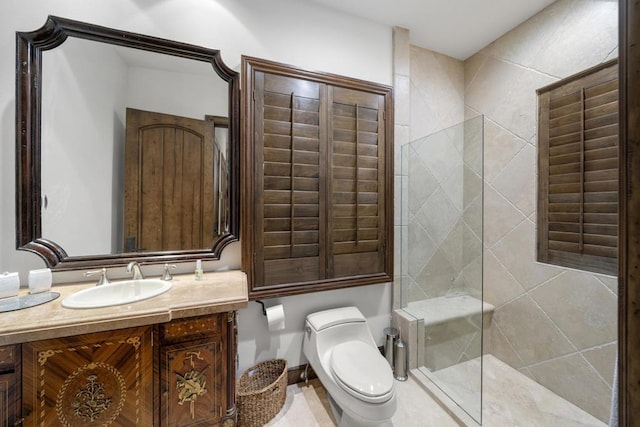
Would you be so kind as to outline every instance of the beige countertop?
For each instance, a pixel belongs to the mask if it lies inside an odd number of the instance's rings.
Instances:
[[[46,339],[168,322],[174,319],[224,312],[246,307],[248,299],[246,275],[237,269],[223,272],[206,272],[202,281],[195,281],[193,274],[174,276],[172,288],[161,295],[145,300],[129,304],[101,308],[81,309],[70,309],[62,306],[61,302],[66,296],[88,287],[95,286],[95,281],[84,283],[54,285],[51,290],[60,293],[60,297],[53,301],[37,306],[15,311],[0,313],[0,346]],[[21,290],[21,295],[26,294],[28,290]]]

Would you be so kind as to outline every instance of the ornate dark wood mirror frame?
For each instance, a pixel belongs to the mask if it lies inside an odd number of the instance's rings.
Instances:
[[[221,59],[220,51],[164,39],[103,27],[58,17],[50,16],[43,27],[32,32],[17,32],[16,37],[16,192],[16,241],[17,249],[35,253],[43,259],[47,266],[57,270],[78,269],[99,265],[108,266],[123,265],[134,260],[147,263],[176,262],[198,259],[209,260],[218,260],[223,248],[239,238],[240,218],[240,202],[239,197],[240,165],[239,161],[240,111],[239,74],[226,66]],[[68,37],[73,37],[210,63],[216,74],[228,83],[229,145],[229,231],[217,237],[210,248],[187,250],[155,252],[145,252],[81,256],[71,256],[57,243],[42,236],[41,183],[42,59],[42,52],[60,46]]]

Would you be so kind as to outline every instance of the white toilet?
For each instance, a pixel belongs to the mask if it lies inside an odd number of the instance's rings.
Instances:
[[[303,346],[303,352],[328,393],[339,421],[339,427],[374,427],[393,426],[390,419],[396,410],[396,394],[393,374],[390,366],[377,347],[362,313],[355,307],[345,307],[313,313],[307,316]]]

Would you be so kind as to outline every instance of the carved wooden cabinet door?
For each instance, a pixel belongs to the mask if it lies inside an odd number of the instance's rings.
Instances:
[[[141,327],[114,331],[47,340],[23,344],[23,409],[26,426],[83,426],[153,426],[152,345],[152,327]]]
[[[20,417],[20,407],[21,403],[20,392],[20,345],[0,347],[0,427],[7,427],[17,425]]]
[[[229,375],[227,367],[227,313],[219,315],[206,316],[192,319],[177,320],[160,326],[161,343],[160,354],[160,425],[173,427],[186,426],[209,426],[220,425],[226,414],[227,400],[226,391],[227,381],[235,381]]]

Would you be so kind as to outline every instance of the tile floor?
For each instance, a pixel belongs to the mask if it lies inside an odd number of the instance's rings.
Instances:
[[[582,426],[605,427],[605,424],[490,355],[484,357],[484,375],[483,426],[496,427],[577,427]],[[403,427],[453,427],[462,425],[477,426],[472,421],[456,416],[458,411],[451,414],[446,411],[430,396],[421,383],[430,383],[419,371],[414,371],[407,382],[396,382],[398,401],[398,409],[392,420],[394,426]],[[289,386],[287,390],[287,399],[281,412],[266,425],[269,427],[332,427],[336,425],[328,405],[325,391],[316,379],[307,385],[303,383]],[[456,378],[456,372],[450,371],[451,378]]]

